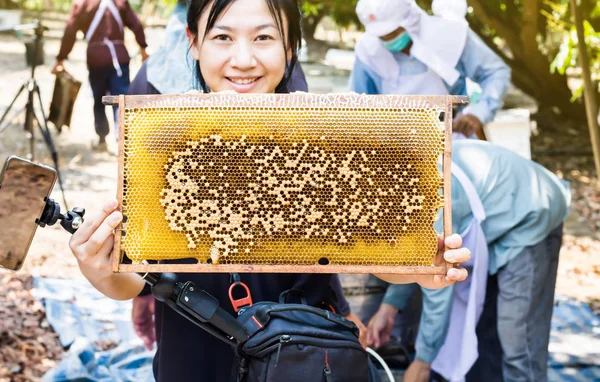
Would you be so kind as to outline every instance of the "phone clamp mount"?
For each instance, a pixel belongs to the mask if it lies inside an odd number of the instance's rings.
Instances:
[[[67,231],[73,235],[83,222],[83,218],[85,214],[85,209],[80,207],[76,207],[64,214],[60,214],[60,205],[51,198],[45,198],[46,204],[40,218],[35,221],[41,227],[50,226],[54,225],[60,219],[60,225]]]

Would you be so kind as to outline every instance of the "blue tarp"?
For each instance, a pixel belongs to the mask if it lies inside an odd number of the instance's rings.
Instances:
[[[86,281],[58,279],[34,278],[34,295],[44,303],[48,320],[51,325],[58,334],[62,345],[70,347],[65,359],[56,367],[47,373],[43,380],[48,382],[63,381],[115,381],[153,381],[151,367],[153,352],[146,350],[134,331],[131,322],[131,302],[115,301],[107,298],[98,292]],[[600,320],[587,305],[569,298],[557,297],[553,312],[548,369],[548,381],[555,382],[600,381]],[[111,341],[119,344],[116,348],[106,351],[99,351],[93,343]]]
[[[153,352],[146,350],[134,331],[131,320],[131,301],[115,301],[106,297],[93,288],[89,282],[82,280],[43,278],[34,278],[34,296],[44,304],[48,321],[57,334],[63,347],[69,347],[67,354],[60,364],[44,376],[44,381],[107,381],[145,381],[152,380],[152,366]],[[102,352],[96,344],[105,344],[110,343],[119,344],[116,348]]]
[[[600,381],[600,318],[593,313],[587,304],[565,297],[557,297],[553,312],[549,350],[550,350],[548,366],[548,380],[552,382],[559,382]]]

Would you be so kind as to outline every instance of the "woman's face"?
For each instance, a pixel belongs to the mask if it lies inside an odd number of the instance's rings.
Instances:
[[[213,92],[233,90],[239,93],[273,93],[285,74],[287,59],[291,52],[285,52],[282,37],[265,1],[261,0],[236,0],[220,14],[212,29],[204,36],[211,5],[209,5],[201,15],[198,24],[198,35],[191,47],[191,52],[194,59],[199,61],[201,71],[207,85]],[[283,30],[286,31],[288,27],[287,21],[283,15]]]

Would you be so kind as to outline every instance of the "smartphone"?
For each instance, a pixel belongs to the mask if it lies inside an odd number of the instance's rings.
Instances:
[[[0,175],[0,267],[15,271],[21,269],[38,226],[37,221],[41,216],[57,178],[57,173],[53,168],[26,160],[15,156],[8,156]]]

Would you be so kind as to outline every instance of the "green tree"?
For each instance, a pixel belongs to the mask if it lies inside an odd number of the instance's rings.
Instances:
[[[541,107],[557,108],[561,113],[570,118],[580,120],[586,118],[581,99],[581,87],[573,93],[568,86],[567,69],[577,67],[577,57],[576,36],[571,17],[568,0],[467,0],[470,10],[467,19],[472,29],[500,56],[505,60],[512,70],[513,83],[523,91],[537,100]],[[305,38],[311,39],[320,20],[328,14],[339,26],[346,27],[353,23],[358,24],[355,13],[356,0],[303,0],[304,24]],[[595,81],[600,80],[600,2],[593,0],[580,0],[583,14],[585,18],[585,35]],[[418,0],[419,5],[428,10],[431,8],[431,0]]]
[[[576,36],[567,0],[467,0],[472,9],[468,18],[471,28],[481,36],[488,46],[495,50],[512,68],[512,80],[516,86],[537,100],[542,107],[556,107],[566,116],[572,119],[583,120],[585,116],[583,105],[579,98],[580,90],[573,95],[567,83],[567,69],[575,66],[577,57]],[[600,6],[593,0],[583,0],[583,8],[589,11],[584,13],[586,26],[585,34],[596,80],[600,71],[600,47],[598,43],[600,36],[594,29],[600,22]]]
[[[346,28],[353,24],[359,26],[360,24],[355,12],[355,8],[358,0],[302,0],[303,22],[303,34],[305,39],[310,40],[314,40],[314,36],[317,26],[324,16],[330,16],[337,25],[341,27]]]

